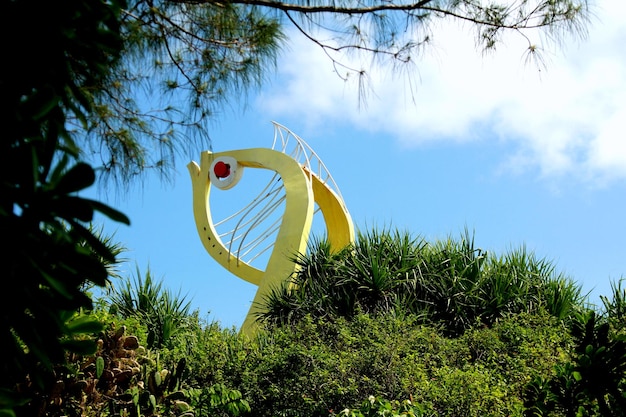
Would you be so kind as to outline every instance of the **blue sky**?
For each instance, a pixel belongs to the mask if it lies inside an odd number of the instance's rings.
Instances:
[[[274,119],[305,139],[327,165],[338,185],[357,228],[392,227],[409,231],[428,240],[460,236],[464,229],[474,230],[476,246],[499,254],[521,245],[554,262],[556,268],[583,285],[593,298],[610,293],[610,283],[626,275],[626,219],[623,213],[626,202],[626,57],[623,51],[626,28],[620,21],[626,10],[617,0],[598,1],[586,41],[567,38],[562,46],[545,51],[546,68],[523,62],[524,44],[517,38],[510,38],[495,54],[483,55],[473,45],[471,28],[445,22],[433,29],[433,41],[418,63],[410,79],[381,68],[370,68],[369,81],[371,92],[364,107],[359,105],[356,83],[341,81],[326,56],[295,33],[278,63],[277,72],[260,92],[251,96],[246,110],[228,110],[211,131],[213,151],[272,146]],[[124,199],[112,198],[107,201],[131,217],[132,226],[114,225],[116,236],[128,249],[126,271],[149,268],[173,290],[187,294],[203,317],[237,327],[244,319],[256,289],[225,271],[203,250],[193,220],[191,185],[185,165],[205,149],[199,149],[189,158],[179,157],[173,184],[161,184],[155,176]],[[350,57],[351,65],[362,66],[358,58]]]

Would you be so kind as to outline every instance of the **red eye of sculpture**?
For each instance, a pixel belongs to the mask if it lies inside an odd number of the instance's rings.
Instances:
[[[225,178],[229,176],[231,172],[230,171],[230,165],[221,161],[218,161],[214,166],[214,172],[216,177],[219,178]]]

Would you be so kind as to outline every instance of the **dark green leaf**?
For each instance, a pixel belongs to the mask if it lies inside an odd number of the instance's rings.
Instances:
[[[106,268],[99,259],[90,254],[77,254],[74,256],[71,264],[64,264],[60,265],[70,272],[70,273],[78,276],[82,280],[88,280],[100,286],[105,286],[108,275]]]
[[[67,166],[70,155],[64,154],[60,160],[52,171],[50,175],[49,182],[53,184],[57,184],[62,180],[63,174]]]
[[[63,175],[55,188],[56,192],[63,194],[73,193],[84,189],[92,185],[95,181],[95,174],[93,168],[89,165],[85,163],[79,163],[74,166]]]
[[[51,88],[39,90],[36,94],[32,94],[23,105],[29,117],[36,121],[43,118],[54,108],[59,104],[60,97],[55,94]]]
[[[60,343],[68,351],[74,353],[82,355],[93,355],[97,350],[97,346],[95,342],[91,340],[67,340]]]
[[[76,318],[67,323],[67,329],[69,334],[89,334],[96,333],[102,331],[103,327],[102,323],[95,319],[89,316],[84,315]]]
[[[93,200],[88,200],[91,202],[93,209],[100,212],[108,217],[113,220],[130,226],[130,221],[128,217],[123,213],[100,202]]]
[[[115,262],[115,257],[108,247],[96,236],[88,229],[78,223],[71,221],[68,222],[72,225],[72,232],[82,239],[91,247],[95,254],[101,257],[110,262]]]
[[[70,220],[75,219],[84,222],[89,222],[93,220],[94,210],[90,200],[77,197],[65,196],[54,200],[48,209],[55,215],[66,220]]]
[[[62,296],[70,301],[73,298],[72,289],[68,287],[66,283],[61,281],[57,277],[49,275],[45,270],[40,270],[42,276],[49,285],[53,289]]]
[[[16,416],[15,412],[11,409],[0,409],[0,417],[16,417]]]

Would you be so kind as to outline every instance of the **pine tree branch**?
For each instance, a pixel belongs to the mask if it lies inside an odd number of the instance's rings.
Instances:
[[[571,16],[566,13],[562,15],[555,14],[552,19],[542,19],[538,23],[530,24],[532,18],[542,16],[542,7],[538,5],[535,9],[528,13],[520,16],[518,20],[512,23],[506,23],[500,19],[481,18],[476,15],[465,15],[452,10],[428,5],[434,0],[423,0],[413,3],[394,3],[390,1],[385,3],[368,6],[354,7],[342,7],[330,4],[310,5],[305,5],[269,0],[169,0],[174,3],[201,5],[200,4],[223,6],[227,4],[236,4],[256,6],[279,10],[285,12],[292,12],[306,14],[316,14],[331,13],[335,15],[364,15],[382,12],[411,12],[420,11],[442,15],[473,23],[482,26],[513,30],[534,29],[551,26],[559,22],[570,20]],[[463,1],[459,3],[481,12],[484,16],[489,17],[489,9],[467,1]]]

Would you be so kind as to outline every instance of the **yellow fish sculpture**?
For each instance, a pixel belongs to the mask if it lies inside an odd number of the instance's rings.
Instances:
[[[206,250],[219,264],[238,277],[259,287],[241,329],[244,334],[253,335],[258,326],[256,319],[266,299],[274,289],[290,282],[297,269],[294,255],[305,253],[315,214],[320,213],[326,228],[326,237],[333,250],[340,250],[354,241],[354,226],[337,186],[322,161],[302,139],[280,124],[274,123],[274,140],[272,148],[255,148],[215,153],[208,151],[201,152],[200,165],[193,161],[188,164],[192,182],[194,216],[199,236]],[[240,209],[233,212],[228,211],[223,219],[218,221],[214,214],[211,191],[213,187],[223,191],[232,189],[241,182],[243,174],[246,169],[265,170],[272,177],[259,194]],[[267,261],[265,268],[256,265],[258,259]]]

